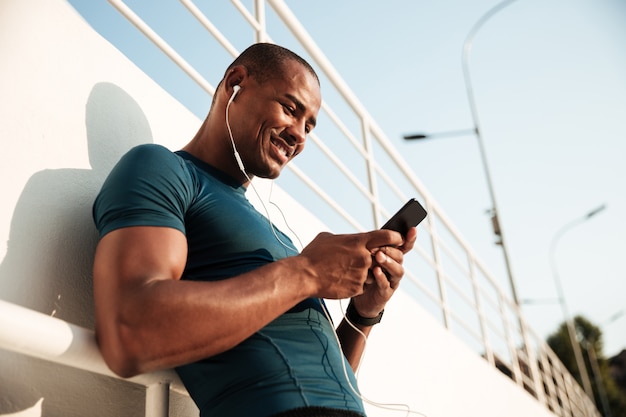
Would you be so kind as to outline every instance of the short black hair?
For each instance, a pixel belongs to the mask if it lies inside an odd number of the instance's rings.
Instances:
[[[289,61],[295,61],[299,63],[308,70],[311,75],[316,79],[319,85],[319,79],[315,71],[307,61],[295,53],[279,45],[268,43],[256,43],[245,49],[229,66],[226,70],[225,75],[232,67],[240,65],[245,66],[248,72],[257,82],[262,83],[270,79],[282,76],[285,69],[285,63]]]

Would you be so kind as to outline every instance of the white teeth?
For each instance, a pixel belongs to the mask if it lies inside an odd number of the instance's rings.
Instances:
[[[272,142],[279,150],[284,156],[287,156],[289,151],[289,150],[282,145],[282,143],[272,140]]]

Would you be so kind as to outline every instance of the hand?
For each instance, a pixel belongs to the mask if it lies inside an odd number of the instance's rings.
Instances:
[[[344,235],[335,235],[328,233],[321,233],[308,245],[304,249],[299,256],[304,262],[300,269],[312,279],[306,282],[311,282],[315,285],[313,293],[315,297],[334,299],[349,298],[363,293],[366,281],[375,261],[373,254],[383,247],[397,247],[401,248],[404,244],[400,234],[389,230],[378,230],[373,232]],[[385,262],[381,253],[381,259],[384,266],[390,268],[393,274],[403,273],[398,268],[396,262]],[[396,249],[392,256],[397,258],[402,249]]]
[[[386,246],[375,248],[372,252],[373,261],[369,276],[364,285],[363,293],[353,298],[355,307],[361,316],[366,317],[375,317],[383,310],[386,304],[399,286],[401,280],[404,274],[403,259],[405,254],[409,252],[414,246],[417,234],[416,228],[411,228],[407,233],[405,240],[401,245],[395,246]]]

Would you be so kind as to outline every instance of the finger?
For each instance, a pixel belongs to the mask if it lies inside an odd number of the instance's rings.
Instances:
[[[372,269],[372,273],[375,279],[376,285],[379,291],[384,291],[390,287],[390,282],[395,279],[388,275],[385,270],[384,270],[379,266],[377,266]]]
[[[405,272],[401,262],[397,262],[390,257],[386,256],[382,251],[379,255],[377,252],[377,259],[376,261],[377,265],[380,261],[380,265],[378,265],[373,269],[380,268],[384,272],[386,284],[390,286],[394,290],[398,287],[401,280]],[[401,257],[403,255],[399,252]],[[378,275],[375,276],[379,279]]]
[[[374,261],[381,264],[391,262],[402,263],[404,258],[404,253],[401,248],[394,247],[390,246],[386,246],[373,251]]]
[[[417,236],[417,227],[413,227],[408,230],[408,231],[405,237],[404,243],[400,246],[400,250],[401,249],[403,253],[407,253],[411,250],[412,250],[415,244]]]
[[[404,255],[402,251],[398,249],[390,247],[384,247],[379,250],[374,254],[374,258],[375,264],[383,268],[388,273],[393,276],[402,275],[403,271],[403,267],[402,266]]]
[[[385,229],[381,229],[368,232],[365,235],[367,239],[366,246],[369,250],[374,250],[374,249],[386,246],[399,246],[403,245],[404,241],[401,234],[395,231]]]

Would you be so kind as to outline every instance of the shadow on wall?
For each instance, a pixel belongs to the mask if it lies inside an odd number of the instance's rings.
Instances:
[[[94,329],[94,321],[91,270],[97,235],[91,216],[92,203],[105,177],[122,155],[132,147],[142,143],[152,142],[152,133],[146,117],[136,101],[120,88],[111,83],[98,83],[92,89],[86,105],[86,135],[91,169],[57,169],[40,171],[30,177],[16,205],[12,218],[7,253],[0,266],[0,298],[90,329]],[[121,407],[124,416],[143,415],[143,391],[135,389],[141,396],[130,395],[132,390],[114,389],[121,384],[134,385],[121,381],[92,375],[65,367],[0,351],[0,388],[0,416],[27,410],[44,399],[41,414],[28,414],[46,416],[108,416],[116,414],[110,404]],[[105,403],[108,407],[95,407]]]

